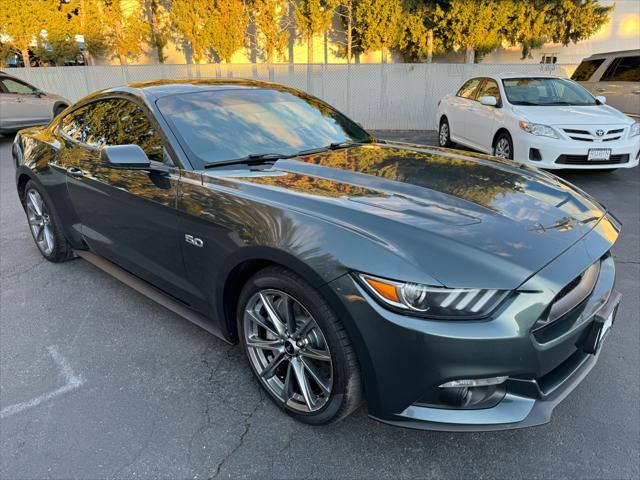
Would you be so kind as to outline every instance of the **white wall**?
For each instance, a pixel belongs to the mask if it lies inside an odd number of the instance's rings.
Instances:
[[[435,113],[438,100],[447,93],[454,91],[469,77],[498,72],[547,73],[565,76],[574,69],[576,65],[494,64],[411,64],[309,65],[301,64],[289,65],[241,64],[209,64],[205,65],[147,65],[129,66],[55,67],[10,69],[9,73],[19,77],[45,91],[56,93],[74,101],[96,90],[136,82],[163,79],[232,78],[258,79],[288,85],[308,92],[324,100],[369,129],[412,130],[436,129]]]

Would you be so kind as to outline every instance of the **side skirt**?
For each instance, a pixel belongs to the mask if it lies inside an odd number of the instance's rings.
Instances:
[[[95,266],[143,295],[198,326],[203,329],[228,343],[232,343],[222,335],[219,328],[207,320],[206,317],[190,309],[181,303],[152,285],[102,257],[85,250],[75,250],[77,255]]]

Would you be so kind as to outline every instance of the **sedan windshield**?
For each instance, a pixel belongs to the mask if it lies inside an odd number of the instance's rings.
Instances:
[[[527,105],[544,106],[565,105],[584,106],[597,105],[595,98],[581,86],[569,80],[556,78],[534,77],[529,78],[518,78],[504,79],[503,84],[508,101],[514,105]]]
[[[272,159],[315,149],[328,148],[333,145],[369,142],[373,140],[362,128],[318,99],[284,90],[266,89],[230,89],[226,90],[212,90],[171,96],[160,99],[157,104],[163,116],[167,120],[182,146],[191,158],[203,165],[211,165],[249,158],[263,157]]]

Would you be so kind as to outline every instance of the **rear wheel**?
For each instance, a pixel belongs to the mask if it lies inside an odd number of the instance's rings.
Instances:
[[[28,220],[31,233],[40,252],[47,260],[54,262],[61,262],[73,258],[73,251],[63,234],[58,224],[57,217],[51,206],[45,200],[37,185],[34,181],[29,180],[24,188],[23,203]]]
[[[455,144],[451,141],[450,134],[450,126],[446,117],[443,117],[440,123],[439,132],[439,146],[446,148],[452,148]]]
[[[513,159],[513,143],[510,135],[505,132],[501,132],[498,136],[495,141],[494,146],[494,156],[505,159]]]
[[[67,108],[67,105],[57,105],[54,109],[54,118],[58,116],[59,114]]]
[[[361,404],[361,387],[359,367],[349,338],[343,326],[321,295],[301,278],[282,267],[270,267],[258,273],[248,281],[241,293],[237,315],[238,329],[243,347],[255,376],[274,402],[288,414],[302,422],[315,425],[327,424],[344,418]]]

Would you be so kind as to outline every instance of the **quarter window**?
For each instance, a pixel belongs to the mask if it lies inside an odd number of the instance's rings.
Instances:
[[[640,56],[628,56],[626,57],[620,57],[615,60],[602,77],[602,81],[640,82]]]
[[[492,79],[487,79],[478,92],[476,98],[479,99],[485,96],[491,96],[495,97],[499,105],[501,100],[499,87],[497,83]]]
[[[472,99],[476,97],[474,94],[482,80],[481,78],[475,78],[466,82],[460,89],[456,95],[463,98],[468,98]]]

